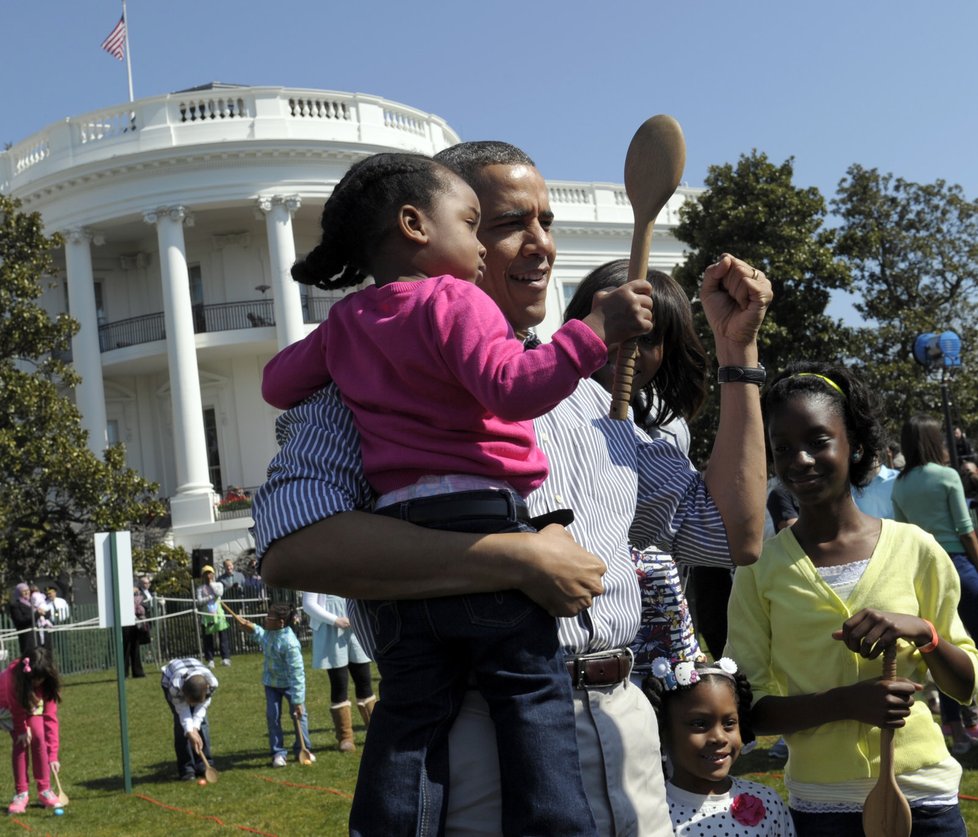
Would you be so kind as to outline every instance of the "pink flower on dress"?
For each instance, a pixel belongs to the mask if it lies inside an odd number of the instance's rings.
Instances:
[[[766,814],[765,808],[761,799],[749,793],[745,792],[738,795],[734,798],[730,810],[732,816],[737,822],[747,826],[755,826],[763,820]]]

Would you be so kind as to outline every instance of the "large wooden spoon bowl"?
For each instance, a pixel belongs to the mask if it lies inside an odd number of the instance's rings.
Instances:
[[[624,173],[625,189],[633,208],[634,224],[627,280],[643,279],[647,276],[649,255],[655,219],[679,185],[685,165],[686,148],[681,126],[672,116],[656,115],[645,121],[635,133],[626,154]],[[627,417],[635,368],[636,340],[632,339],[622,344],[618,351],[615,370],[610,414],[612,418],[623,420]]]

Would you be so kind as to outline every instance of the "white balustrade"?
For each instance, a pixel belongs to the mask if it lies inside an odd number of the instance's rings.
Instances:
[[[113,164],[126,163],[126,157],[188,145],[243,143],[276,139],[299,139],[310,142],[361,142],[432,154],[460,139],[442,118],[373,96],[340,92],[262,87],[242,87],[190,91],[149,98],[72,118],[49,126],[0,153],[0,190],[17,193],[28,190],[34,180],[68,170],[77,165],[111,160]]]

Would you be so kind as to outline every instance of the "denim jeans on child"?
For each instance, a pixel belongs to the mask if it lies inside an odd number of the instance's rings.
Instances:
[[[596,835],[596,827],[584,792],[577,746],[571,684],[559,644],[556,620],[519,591],[505,591],[408,601],[364,601],[361,606],[373,630],[376,660],[381,676],[381,697],[371,718],[350,818],[350,835],[396,834],[425,836],[443,834],[448,787],[448,733],[471,681],[486,698],[495,727],[501,776],[503,832],[507,834]],[[416,499],[380,511],[433,528],[472,532],[532,531],[525,505],[518,494],[494,491],[467,492]],[[445,520],[437,519],[442,512],[452,512]],[[486,510],[501,503],[502,511]]]
[[[286,756],[287,750],[284,744],[284,734],[282,726],[282,704],[283,698],[288,701],[290,717],[294,714],[295,708],[290,689],[265,685],[266,715],[270,750],[273,756]],[[308,714],[304,712],[299,722],[302,737],[307,749],[311,749],[308,728]],[[295,739],[293,751],[297,757],[301,749],[299,740]]]
[[[797,837],[863,837],[862,813],[820,813],[800,812],[794,809],[789,809],[796,829]],[[913,837],[967,837],[967,832],[958,804],[945,807],[911,807],[912,822],[911,827]]]

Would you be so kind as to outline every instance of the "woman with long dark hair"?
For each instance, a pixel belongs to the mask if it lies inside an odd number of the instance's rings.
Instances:
[[[654,325],[652,330],[639,338],[631,404],[635,422],[654,438],[664,438],[688,455],[690,439],[687,422],[696,415],[705,397],[708,360],[694,328],[690,302],[680,285],[667,274],[652,269],[647,277],[652,286]],[[638,683],[651,672],[652,660],[662,657],[674,662],[705,659],[698,643],[677,567],[671,556],[654,547],[643,550],[631,548],[642,598],[642,616],[639,632],[630,646],[635,658],[632,678]],[[624,284],[628,278],[628,259],[609,262],[595,269],[582,280],[565,311],[564,320],[580,319],[589,314],[594,297]],[[614,352],[608,364],[591,376],[611,392],[614,373]],[[715,568],[729,580],[729,568]],[[715,651],[718,656],[723,642]]]
[[[972,637],[978,638],[978,541],[967,505],[961,480],[957,473],[947,465],[949,456],[941,425],[936,418],[926,415],[915,415],[904,423],[901,434],[901,444],[906,462],[893,487],[893,505],[895,520],[913,523],[933,535],[943,549],[949,554],[961,580],[961,595],[957,613]],[[949,727],[953,739],[952,751],[956,756],[965,753],[977,743],[967,734],[962,720],[960,707],[955,701],[940,694],[942,722]]]

